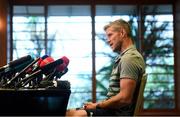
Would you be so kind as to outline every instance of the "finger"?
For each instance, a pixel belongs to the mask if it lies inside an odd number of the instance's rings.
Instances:
[[[91,102],[88,102],[84,103],[84,105],[88,105],[92,103]]]
[[[87,107],[87,105],[84,105],[83,108],[86,109]]]

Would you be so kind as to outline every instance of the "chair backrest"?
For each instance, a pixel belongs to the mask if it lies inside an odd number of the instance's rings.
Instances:
[[[138,115],[138,111],[139,113],[141,109],[143,109],[144,96],[143,96],[146,83],[147,79],[147,74],[143,74],[142,78],[140,82],[140,85],[138,95],[136,102],[135,108],[134,111],[134,116],[137,116]]]

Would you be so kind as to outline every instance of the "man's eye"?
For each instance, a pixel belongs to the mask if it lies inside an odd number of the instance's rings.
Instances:
[[[108,37],[109,37],[113,34],[109,34]]]

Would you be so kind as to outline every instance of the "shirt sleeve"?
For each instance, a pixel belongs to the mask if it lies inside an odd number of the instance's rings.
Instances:
[[[120,69],[119,68],[120,72],[119,70],[120,73],[120,78],[130,78],[136,80],[138,79],[140,66],[138,60],[138,58],[136,57],[131,57],[123,59],[122,59],[119,64],[121,65],[119,65]]]

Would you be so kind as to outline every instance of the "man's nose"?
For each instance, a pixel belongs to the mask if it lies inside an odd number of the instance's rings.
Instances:
[[[110,43],[110,39],[108,37],[107,42]]]

